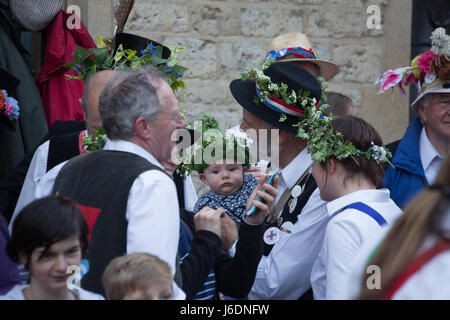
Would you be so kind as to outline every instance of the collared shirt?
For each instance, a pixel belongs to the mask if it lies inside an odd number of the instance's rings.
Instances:
[[[179,231],[179,209],[175,184],[166,174],[157,170],[150,170],[142,173],[135,180],[130,190],[127,203],[126,218],[128,222],[127,233],[127,253],[144,252],[154,255],[167,262],[174,275],[176,270],[176,257],[178,249]],[[158,167],[163,168],[161,164],[148,152],[132,142],[121,140],[107,140],[104,150],[114,150],[128,152],[141,156]],[[56,177],[66,162],[63,162],[48,172],[37,185],[35,194],[36,198],[41,198],[51,194]],[[174,282],[174,299],[185,299],[185,294]]]
[[[328,299],[343,299],[342,287],[348,273],[351,269],[351,264],[360,249],[367,243],[372,243],[374,238],[378,239],[379,235],[386,226],[380,226],[377,221],[367,214],[355,209],[345,209],[346,206],[356,202],[362,202],[369,206],[380,214],[386,220],[387,225],[391,225],[400,215],[402,211],[390,198],[390,193],[388,189],[377,189],[356,191],[329,202],[327,205],[328,214],[332,217],[327,226],[323,246],[315,263],[311,275],[311,281],[315,300]]]
[[[405,282],[392,297],[393,300],[446,300],[450,299],[450,286],[442,284],[450,283],[450,251],[448,250],[441,253],[428,262]],[[392,226],[387,227],[374,241],[368,243],[360,250],[352,263],[351,270],[343,282],[342,299],[355,299],[360,294],[361,286],[361,280],[363,275],[371,275],[374,273],[366,270],[369,258],[373,253],[375,249],[384,239]],[[418,251],[417,255],[430,248],[436,244],[439,239],[436,235],[428,235],[425,239],[421,247]],[[450,208],[443,215],[441,221],[438,225],[448,234],[450,231]],[[396,251],[396,248],[391,249]]]
[[[249,296],[250,299],[297,299],[310,288],[310,276],[312,267],[322,245],[326,225],[329,219],[326,209],[326,203],[320,197],[320,193],[317,188],[312,194],[302,210],[294,227],[293,233],[278,240],[268,256],[263,256],[259,264],[255,280]],[[292,188],[297,181],[313,162],[305,147],[282,171],[279,179],[277,201],[286,188]]]
[[[420,146],[419,144],[421,162],[423,167],[424,172],[427,179],[428,184],[432,184],[434,181],[443,162],[443,158],[432,144],[429,139],[427,135],[425,127],[423,127],[421,132],[420,139]]]

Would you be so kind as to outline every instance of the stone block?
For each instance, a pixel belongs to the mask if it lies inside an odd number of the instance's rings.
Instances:
[[[192,10],[192,29],[202,35],[217,36],[231,36],[239,34],[239,25],[238,21],[239,11],[230,7],[204,5],[206,6],[195,6]]]
[[[339,65],[340,71],[333,80],[336,82],[343,81],[363,83],[373,83],[382,71],[382,64],[381,60],[382,52],[381,47],[376,45],[352,44],[347,45],[339,45],[335,47],[332,61]]]
[[[163,41],[165,45],[172,45],[184,47],[185,51],[177,55],[179,63],[190,69],[184,74],[184,78],[213,79],[217,77],[216,58],[216,44],[210,41],[191,38],[167,38]]]
[[[126,29],[135,31],[136,30],[147,32],[186,32],[190,31],[189,14],[188,6],[176,4],[156,3],[144,1],[136,1],[133,9],[130,14],[126,25]]]

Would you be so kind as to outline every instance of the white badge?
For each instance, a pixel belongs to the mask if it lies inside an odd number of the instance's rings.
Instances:
[[[295,185],[297,186],[293,186],[295,187],[293,188],[291,193],[292,197],[296,198],[301,195],[301,194],[303,190],[302,190],[303,188],[299,185]]]
[[[265,233],[264,234],[264,242],[269,245],[271,245],[278,241],[280,237],[280,230],[276,227],[272,227],[268,229],[267,229]]]
[[[289,213],[292,213],[295,209],[297,205],[297,198],[293,198],[291,201],[290,205],[289,206]]]
[[[286,236],[289,236],[292,232],[293,234],[294,228],[294,224],[293,226],[292,222],[287,221],[282,224],[280,228],[280,238],[282,238]]]

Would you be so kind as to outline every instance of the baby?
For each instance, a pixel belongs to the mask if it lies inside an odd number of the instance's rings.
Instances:
[[[172,283],[173,279],[169,265],[165,262],[154,256],[146,253],[132,253],[116,258],[110,262],[103,275],[103,284],[105,289],[106,295],[109,300],[173,300],[173,295]]]
[[[205,115],[200,119],[202,122],[202,139],[194,145],[191,152],[186,152],[181,161],[178,172],[183,175],[190,174],[191,171],[198,171],[200,180],[205,184],[210,187],[211,191],[201,196],[198,200],[192,212],[196,213],[204,207],[207,206],[213,209],[223,208],[232,219],[239,224],[244,216],[246,211],[247,200],[257,185],[257,180],[253,175],[245,174],[246,170],[250,167],[250,151],[249,146],[252,142],[245,133],[238,130],[227,130],[225,136],[219,128],[217,120],[210,116]]]
[[[249,197],[257,185],[257,181],[252,174],[245,174],[245,169],[243,165],[235,163],[227,164],[225,160],[217,160],[203,170],[199,175],[200,180],[211,188],[211,191],[201,196],[198,200],[194,208],[194,213],[196,213],[204,207],[207,206],[214,209],[223,208],[232,219],[239,224],[246,211],[246,204]]]

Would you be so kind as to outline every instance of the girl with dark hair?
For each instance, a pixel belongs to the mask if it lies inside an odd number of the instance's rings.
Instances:
[[[329,121],[330,126],[320,140],[310,148],[322,148],[325,154],[322,162],[315,161],[312,172],[323,200],[328,201],[327,208],[330,219],[326,229],[323,246],[312,269],[311,282],[315,299],[342,299],[342,283],[350,269],[352,260],[363,245],[379,234],[385,225],[391,224],[402,212],[391,199],[388,189],[377,189],[381,184],[384,171],[382,161],[386,160],[385,151],[382,145],[382,139],[373,127],[362,119],[352,116],[346,116]]]
[[[30,285],[17,285],[4,296],[0,297],[0,299],[17,300],[90,300],[104,299],[99,295],[86,291],[72,284],[73,271],[77,272],[82,258],[88,247],[88,229],[80,211],[71,201],[58,196],[51,196],[34,201],[24,208],[18,216],[14,225],[11,237],[6,248],[7,254],[13,261],[23,264],[30,274]]]
[[[434,184],[426,188],[405,207],[404,213],[391,228],[382,242],[374,248],[374,244],[361,253],[361,258],[355,264],[355,281],[358,281],[358,290],[349,289],[352,298],[367,299],[384,299],[445,300],[450,299],[450,248],[450,156],[447,156],[435,180]],[[378,288],[374,289],[366,284],[371,283],[370,274],[362,274],[359,270],[368,265],[374,265],[380,267],[381,275]]]

